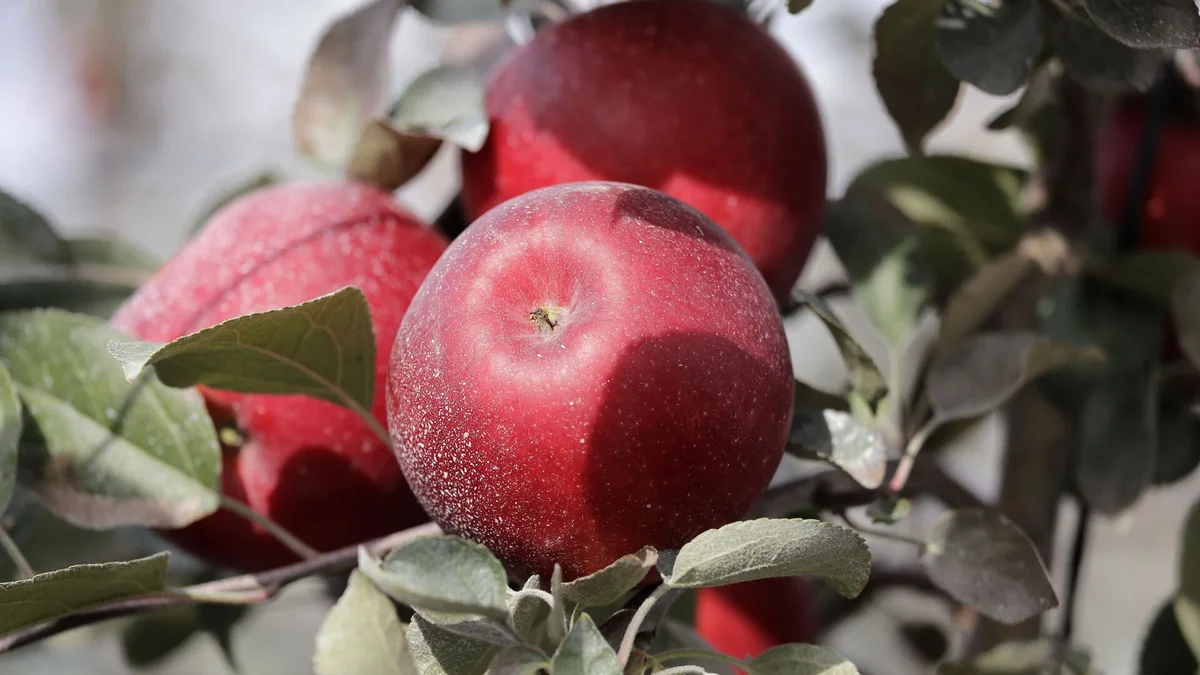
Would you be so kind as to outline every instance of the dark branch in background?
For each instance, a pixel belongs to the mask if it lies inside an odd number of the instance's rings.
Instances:
[[[216,602],[228,604],[255,604],[271,599],[285,586],[297,580],[318,574],[346,571],[355,568],[360,545],[352,545],[311,559],[257,574],[242,575],[108,604],[34,626],[0,638],[0,653],[76,628],[115,618],[169,606],[206,602]],[[430,523],[399,532],[361,545],[376,555],[381,555],[405,543],[421,537],[435,535],[441,532],[437,526]]]
[[[1090,510],[1084,499],[1079,498],[1079,520],[1076,526],[1076,531],[1071,553],[1070,566],[1068,572],[1068,585],[1064,609],[1064,618],[1061,633],[1061,642],[1065,645],[1069,645],[1073,635],[1077,607],[1078,589],[1084,558],[1086,553],[1091,517]]]
[[[1055,85],[1059,116],[1055,147],[1050,149],[1047,162],[1034,178],[1033,193],[1042,196],[1042,204],[1032,212],[1028,230],[1039,234],[1045,249],[1034,253],[1041,269],[1014,292],[997,316],[1001,328],[1011,330],[1034,330],[1038,327],[1037,304],[1058,279],[1079,274],[1093,227],[1101,222],[1094,194],[1094,146],[1100,108],[1096,96],[1065,75]],[[1007,428],[1004,466],[998,509],[1029,535],[1048,567],[1052,562],[1054,534],[1060,499],[1066,484],[1069,455],[1068,430],[1058,414],[1034,385],[1017,394],[1006,409]],[[1011,627],[980,617],[967,651],[975,655],[1006,641],[1032,639],[1040,633],[1041,616]]]
[[[1180,86],[1180,75],[1172,63],[1168,63],[1149,98],[1148,107],[1125,202],[1118,229],[1118,251],[1132,250],[1140,240],[1142,217],[1154,172],[1162,130],[1170,116],[1172,103]]]

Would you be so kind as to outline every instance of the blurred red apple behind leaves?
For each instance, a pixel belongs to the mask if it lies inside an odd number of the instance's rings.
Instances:
[[[816,637],[816,632],[812,590],[808,581],[800,577],[786,577],[765,579],[712,588],[702,588],[697,591],[695,611],[696,632],[717,650],[735,658],[754,657],[773,647],[790,643],[812,643]]]
[[[1135,248],[1145,250],[1178,249],[1200,257],[1200,193],[1196,180],[1200,173],[1200,120],[1182,97],[1174,97],[1168,104],[1169,108],[1158,134],[1156,154],[1151,167],[1138,216]],[[1096,151],[1096,177],[1104,214],[1114,226],[1119,225],[1124,216],[1139,160],[1140,146],[1149,121],[1150,98],[1145,95],[1129,95],[1118,101],[1100,129]],[[1177,333],[1171,328],[1164,337],[1163,359],[1172,360],[1182,356]]]
[[[1137,247],[1145,249],[1182,249],[1200,257],[1200,190],[1196,181],[1200,174],[1200,120],[1189,119],[1177,111],[1169,116],[1160,132],[1157,154],[1142,208]],[[1114,223],[1121,219],[1128,199],[1133,172],[1138,163],[1139,146],[1147,120],[1147,100],[1145,96],[1127,97],[1120,102],[1101,130],[1097,147],[1097,178],[1105,214]]]
[[[415,291],[447,245],[443,237],[418,222],[385,191],[351,182],[288,184],[256,190],[219,210],[206,226],[114,315],[114,326],[141,339],[165,342],[241,315],[298,304],[353,284],[363,291],[371,308],[377,347],[377,389],[372,412],[381,422],[387,418],[383,388],[395,333]],[[303,396],[249,395],[205,389],[203,393],[217,424],[233,423],[244,440],[240,447],[224,449],[222,490],[280,524],[317,550],[331,550],[418,524],[428,519],[410,492],[389,448],[352,412],[331,403]],[[241,570],[257,571],[294,561],[297,557],[262,529],[224,509],[168,536],[197,556]]]
[[[826,200],[827,163],[823,128],[808,82],[786,51],[763,29],[741,13],[717,3],[688,0],[635,0],[606,6],[547,27],[505,60],[487,90],[487,108],[491,129],[486,145],[477,153],[463,153],[463,200],[470,220],[506,200],[533,189],[570,181],[611,180],[653,187],[690,204],[717,222],[744,248],[765,277],[776,298],[783,302],[799,277],[821,228]]]
[[[780,315],[762,278],[725,232],[692,208],[657,191],[626,184],[591,182],[559,185],[525,194],[489,211],[452,244],[419,290],[396,338],[388,392],[389,425],[401,465],[416,495],[444,529],[487,545],[515,573],[549,575],[559,562],[567,580],[590,573],[646,545],[675,549],[703,531],[744,517],[764,489],[780,461],[792,414],[794,379]]]

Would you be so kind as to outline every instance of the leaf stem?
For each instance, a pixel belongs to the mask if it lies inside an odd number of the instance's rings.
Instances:
[[[919,548],[923,548],[926,544],[923,540],[905,535],[874,528],[863,526],[850,517],[847,511],[843,510],[837,514],[853,529],[865,534],[913,545]]]
[[[912,437],[906,445],[904,454],[899,461],[888,488],[892,494],[899,494],[904,488],[912,471],[916,459],[924,445],[941,424],[935,416],[924,424]]]
[[[619,663],[623,667],[627,664],[633,649],[637,634],[650,611],[658,601],[673,588],[664,582],[648,596],[639,607],[628,625],[617,655]]]
[[[0,524],[0,545],[16,567],[20,579],[30,579],[34,576],[34,572],[31,566],[20,550],[18,546],[4,527]]]
[[[221,506],[261,527],[291,551],[304,559],[309,560],[317,558],[320,553],[305,543],[286,529],[263,514],[257,512],[242,502],[222,493],[220,499]]]

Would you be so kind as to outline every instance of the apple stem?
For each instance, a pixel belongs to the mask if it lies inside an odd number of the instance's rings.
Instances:
[[[302,558],[308,560],[318,557],[320,553],[306,544],[279,524],[262,514],[255,511],[244,503],[225,495],[221,494],[221,506],[238,515],[260,526],[287,548]]]
[[[560,310],[554,307],[544,307],[536,307],[530,314],[530,318],[543,334],[549,334],[553,332],[554,328],[558,323]]]

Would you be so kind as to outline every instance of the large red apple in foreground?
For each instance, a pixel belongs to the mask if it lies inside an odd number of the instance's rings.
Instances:
[[[1149,249],[1182,249],[1200,256],[1200,191],[1197,180],[1200,175],[1200,123],[1177,111],[1170,116],[1160,132],[1157,154],[1142,210],[1137,247]],[[1102,127],[1097,145],[1097,181],[1106,216],[1115,223],[1122,217],[1138,155],[1138,150],[1147,116],[1147,100],[1143,95],[1122,100]]]
[[[385,419],[387,358],[403,315],[422,280],[446,247],[446,241],[401,208],[387,192],[363,185],[336,182],[291,184],[259,190],[228,205],[117,312],[112,323],[121,330],[146,340],[168,341],[237,316],[297,304],[353,284],[362,289],[370,305],[377,343],[377,391],[372,412],[382,423]],[[320,551],[341,547],[424,522],[428,518],[412,496],[389,449],[354,413],[327,402],[303,396],[250,395],[204,390],[205,398],[218,423],[234,423],[245,441],[237,448],[226,448],[221,487],[228,494],[271,518]],[[224,510],[168,535],[191,552],[218,563],[250,572],[294,561],[296,557],[262,529]]]
[[[771,648],[790,643],[813,643],[816,637],[815,618],[813,612],[813,594],[810,583],[802,577],[786,577],[765,579],[714,588],[702,588],[697,591],[695,613],[695,625],[698,634],[717,650],[736,658],[754,657]]]
[[[516,573],[550,574],[555,563],[562,564],[566,580],[587,574],[643,546],[678,547],[702,531],[743,517],[764,489],[780,461],[792,414],[794,380],[781,319],[763,278],[729,236],[699,212],[660,192],[627,184],[594,182],[559,185],[525,194],[491,210],[456,239],[422,285],[396,337],[388,389],[389,425],[400,463],[416,495],[442,528],[485,544]]]
[[[653,187],[686,202],[715,220],[748,252],[777,298],[784,300],[799,277],[822,226],[826,197],[827,163],[823,128],[809,85],[791,57],[768,33],[742,13],[715,2],[688,0],[631,0],[601,7],[542,29],[532,41],[514,51],[497,72],[486,93],[491,132],[483,149],[462,155],[463,202],[472,219],[497,204],[533,189],[570,181],[613,180]]]

